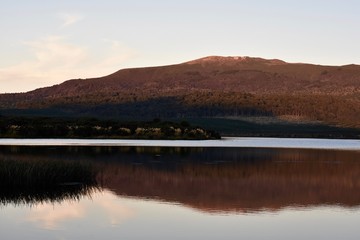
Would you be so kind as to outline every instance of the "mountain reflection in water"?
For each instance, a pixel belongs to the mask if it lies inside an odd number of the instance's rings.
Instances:
[[[97,182],[102,188],[109,189],[119,196],[150,199],[177,203],[206,212],[244,212],[277,211],[287,207],[311,207],[327,205],[338,205],[348,208],[360,206],[360,152],[352,151],[289,149],[210,148],[168,148],[136,147],[0,147],[0,160],[5,158],[34,159],[49,161],[85,161],[91,163],[97,171]]]

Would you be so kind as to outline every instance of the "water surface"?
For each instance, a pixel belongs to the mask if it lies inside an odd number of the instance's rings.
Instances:
[[[238,137],[225,137],[220,140],[139,140],[131,139],[133,140],[123,139],[0,139],[0,145],[25,146],[136,146],[159,147],[229,147],[236,148],[240,147],[275,148],[321,149],[360,150],[360,140],[356,139],[325,139],[291,138],[260,138]]]
[[[6,198],[2,195],[0,222],[0,239],[22,239],[26,238],[41,239],[213,239],[358,239],[360,232],[358,225],[360,218],[360,152],[348,150],[300,149],[272,148],[207,148],[161,147],[77,146],[73,147],[57,146],[36,147],[32,146],[0,146],[0,161],[56,161],[87,162],[96,170],[98,187],[89,191],[70,192],[66,197],[46,197],[32,202],[18,201],[19,193]]]

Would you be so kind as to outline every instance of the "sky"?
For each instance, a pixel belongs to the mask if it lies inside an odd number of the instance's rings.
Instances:
[[[217,55],[222,56],[241,56],[260,57],[270,59],[279,59],[289,62],[302,62],[326,65],[360,64],[360,1],[356,0],[200,0],[173,1],[169,0],[64,0],[60,1],[50,0],[0,0],[0,93],[22,92],[56,84],[72,79],[104,76],[124,68],[166,65],[180,63],[207,56]]]

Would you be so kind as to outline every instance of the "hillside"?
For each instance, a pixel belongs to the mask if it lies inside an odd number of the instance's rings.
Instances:
[[[270,60],[246,57],[222,57],[212,56],[180,64],[165,66],[144,68],[124,69],[104,77],[89,79],[76,79],[67,81],[61,84],[24,93],[10,94],[0,94],[0,115],[18,114],[70,116],[105,116],[114,118],[129,117],[137,119],[158,117],[167,118],[261,116],[265,116],[293,121],[308,122],[313,121],[342,126],[360,127],[360,66],[356,65],[336,66],[326,66],[296,63],[287,63],[277,59]]]

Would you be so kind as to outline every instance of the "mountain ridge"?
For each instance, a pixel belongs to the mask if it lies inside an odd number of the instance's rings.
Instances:
[[[86,83],[95,82],[101,79],[106,79],[108,83],[115,81],[121,84],[119,80],[123,80],[121,75],[125,75],[133,73],[135,71],[148,71],[147,74],[156,74],[156,70],[178,67],[183,67],[187,65],[201,65],[201,67],[208,67],[203,64],[210,64],[225,65],[225,67],[230,67],[235,66],[240,64],[243,66],[237,66],[243,71],[256,71],[259,66],[254,66],[255,64],[259,64],[263,67],[269,66],[269,67],[286,65],[291,68],[309,67],[314,68],[319,68],[323,69],[322,75],[327,75],[326,70],[331,69],[338,68],[339,71],[343,68],[348,69],[352,69],[356,68],[356,70],[360,71],[360,65],[352,64],[345,65],[339,66],[334,66],[320,65],[304,63],[290,63],[277,59],[265,59],[256,57],[256,58],[245,56],[244,57],[238,56],[234,57],[230,56],[229,57],[215,56],[210,56],[178,64],[174,64],[162,66],[149,67],[133,68],[128,68],[122,69],[110,74],[103,77],[83,79],[73,79],[67,80],[63,82],[52,86],[44,87],[21,93],[5,93],[0,95],[13,94],[29,94],[41,91],[45,89],[56,88],[63,85],[67,85],[71,83],[79,84],[83,84],[87,81]],[[222,72],[222,74],[228,74],[235,73],[236,69],[233,69],[233,72],[227,71]],[[196,72],[187,71],[186,74],[191,75],[196,75]],[[279,69],[274,68],[271,72],[278,71]]]
[[[264,115],[278,116],[287,115],[300,116],[305,119],[320,121],[330,124],[338,124],[344,126],[360,126],[360,65],[328,66],[300,63],[290,63],[277,59],[270,59],[230,56],[226,57],[216,56],[210,56],[182,63],[164,66],[122,69],[104,77],[85,79],[73,79],[53,86],[37,89],[24,93],[0,94],[0,113],[5,112],[9,109],[56,109],[73,116],[84,115],[88,116],[114,113],[111,116],[129,115],[136,116],[139,111],[149,117],[177,117],[182,116],[217,117],[247,115]]]

